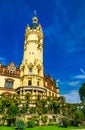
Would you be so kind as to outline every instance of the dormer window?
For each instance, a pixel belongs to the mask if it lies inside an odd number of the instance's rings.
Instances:
[[[16,72],[16,68],[13,62],[11,62],[7,67],[7,72],[11,74],[14,74]]]
[[[16,72],[13,70],[9,70],[8,68],[7,72],[11,74],[14,74]]]

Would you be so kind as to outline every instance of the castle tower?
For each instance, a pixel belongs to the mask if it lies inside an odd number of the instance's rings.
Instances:
[[[40,94],[43,95],[45,94],[44,82],[43,79],[44,81],[43,60],[43,33],[41,25],[38,23],[38,19],[35,14],[32,20],[32,24],[31,26],[27,25],[25,34],[24,51],[22,63],[20,66],[20,88],[19,92],[21,89],[21,91],[23,90],[25,94],[28,90],[33,96],[33,94],[36,95]]]

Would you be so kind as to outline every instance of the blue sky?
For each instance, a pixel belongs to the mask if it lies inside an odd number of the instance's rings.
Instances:
[[[25,29],[27,24],[31,25],[31,20],[33,16],[33,11],[36,10],[37,12],[37,16],[39,20],[39,22],[42,26],[44,34],[44,68],[45,74],[50,74],[54,79],[58,81],[58,83],[60,90],[60,94],[65,96],[67,102],[80,102],[80,97],[79,99],[78,91],[83,82],[85,82],[85,0],[42,0],[44,1],[30,0],[0,0],[0,60],[4,65],[8,65],[11,61],[14,61],[17,66],[21,63],[23,55],[24,37]]]

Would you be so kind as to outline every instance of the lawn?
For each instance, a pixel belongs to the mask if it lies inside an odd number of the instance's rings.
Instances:
[[[70,127],[66,128],[54,126],[37,126],[33,128],[27,128],[24,130],[85,130],[85,127],[81,127],[77,128],[78,127]],[[14,127],[12,127],[0,126],[0,130],[15,130]]]

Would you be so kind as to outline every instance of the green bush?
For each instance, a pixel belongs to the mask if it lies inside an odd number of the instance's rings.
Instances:
[[[47,124],[50,126],[56,125],[54,123],[54,122],[51,121]]]
[[[29,111],[31,113],[35,113],[36,111],[37,110],[33,107],[31,107]]]
[[[43,114],[47,114],[48,113],[48,109],[49,108],[45,107],[43,109]]]
[[[63,127],[67,127],[70,126],[70,122],[69,118],[65,117],[63,117],[62,120]]]
[[[48,116],[42,116],[41,119],[44,124],[47,122]]]
[[[23,120],[17,120],[15,125],[15,129],[18,130],[24,130],[25,128],[25,124]]]
[[[33,128],[35,125],[35,124],[34,120],[29,120],[27,123],[27,127],[29,128]]]
[[[32,116],[31,119],[32,120],[33,120],[36,126],[39,126],[39,116],[37,114],[36,116]]]

